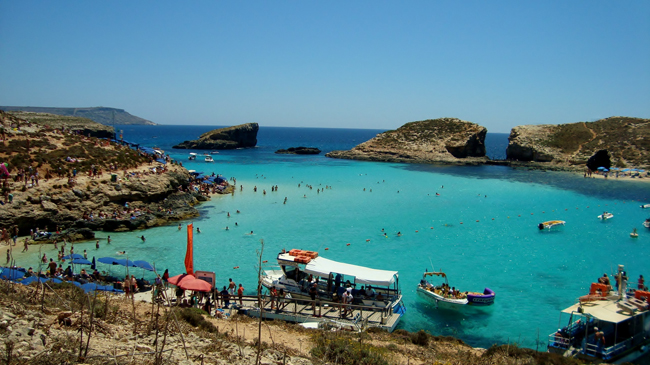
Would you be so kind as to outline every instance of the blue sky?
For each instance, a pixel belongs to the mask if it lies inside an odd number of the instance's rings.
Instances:
[[[76,107],[103,106],[117,107],[160,124],[229,125],[256,121],[264,126],[328,127],[394,129],[409,121],[455,116],[484,126],[491,132],[508,132],[516,125],[589,121],[616,115],[650,118],[650,1],[406,1],[66,1],[0,1],[0,105]]]

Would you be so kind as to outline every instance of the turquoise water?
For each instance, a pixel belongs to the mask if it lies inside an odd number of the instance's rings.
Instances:
[[[605,272],[611,273],[617,264],[624,264],[632,281],[646,273],[650,249],[650,231],[640,226],[649,213],[639,208],[641,201],[650,202],[650,184],[586,179],[577,174],[520,171],[498,166],[458,167],[362,162],[330,159],[321,156],[290,156],[272,154],[275,149],[301,145],[319,147],[325,151],[351,147],[373,136],[377,131],[286,129],[260,130],[258,149],[221,151],[213,164],[186,161],[187,151],[170,149],[170,145],[196,136],[211,127],[165,127],[161,129],[132,127],[131,136],[125,130],[125,139],[163,148],[190,169],[235,177],[244,190],[228,196],[214,196],[211,201],[200,206],[201,217],[192,222],[202,230],[194,239],[196,269],[215,271],[219,285],[225,285],[231,277],[253,294],[256,283],[256,253],[264,240],[264,258],[271,265],[281,248],[314,250],[331,259],[382,269],[398,270],[407,311],[399,327],[411,330],[424,329],[436,335],[453,335],[474,346],[487,347],[495,343],[515,342],[536,349],[538,332],[544,350],[546,336],[558,328],[559,311],[587,292],[589,284]],[[129,258],[153,261],[160,270],[168,268],[172,274],[182,273],[187,232],[173,225],[145,230],[146,244],[139,239],[143,232],[110,233],[113,241],[109,248],[103,240],[98,251],[91,242],[74,245],[76,253],[86,249],[95,257],[114,256],[116,251],[127,250]],[[497,292],[496,304],[489,311],[463,314],[435,309],[416,296],[415,288],[424,270],[432,266],[447,272],[451,285],[464,290],[481,291],[486,285]],[[537,223],[552,219],[566,220],[567,224],[557,230],[539,232]],[[613,219],[602,223],[595,217],[606,210],[615,214]],[[36,258],[24,256],[22,265],[36,265]],[[636,226],[641,236],[633,240],[628,233]],[[49,246],[42,250],[49,255],[55,251]],[[278,185],[278,192],[270,192],[273,185]],[[98,232],[97,237],[106,237],[107,233]],[[382,227],[389,235],[383,238]]]

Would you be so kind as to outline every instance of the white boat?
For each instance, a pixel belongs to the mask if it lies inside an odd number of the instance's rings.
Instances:
[[[214,155],[215,154],[219,154],[219,152],[217,151],[211,151],[210,154]]]
[[[582,296],[577,303],[561,311],[560,322],[568,324],[549,336],[548,341],[548,351],[592,363],[600,363],[619,364],[634,361],[650,354],[650,313],[648,301],[650,297],[650,292],[636,290],[632,296],[625,296],[625,287],[610,291],[611,287],[600,283],[592,283],[589,295]],[[617,274],[619,278],[618,282],[622,284],[623,266],[619,265]]]
[[[483,293],[473,292],[461,292],[456,289],[456,294],[451,293],[453,288],[449,286],[446,273],[440,272],[425,272],[420,282],[417,287],[417,293],[422,297],[435,304],[437,308],[450,309],[462,309],[468,307],[486,307],[494,304],[495,298],[495,292],[488,288],[485,288]],[[443,284],[436,286],[430,283],[427,279],[428,276],[438,276],[445,279]]]
[[[642,223],[645,228],[649,228],[650,230],[650,218],[647,219]]]
[[[317,252],[293,249],[288,252],[284,251],[278,254],[277,259],[279,269],[265,269],[261,279],[262,285],[268,289],[275,287],[278,291],[282,289],[294,298],[310,299],[309,291],[310,277],[317,283],[318,295],[319,300],[324,303],[335,302],[349,287],[354,300],[353,304],[375,306],[379,308],[387,308],[390,315],[391,328],[395,328],[400,318],[405,312],[398,280],[399,276],[397,271],[380,270],[334,261],[319,256]]]
[[[650,204],[643,204],[645,205],[641,205],[641,208],[645,209],[650,208]]]
[[[550,230],[553,227],[563,225],[561,226],[565,225],[566,222],[565,221],[557,220],[553,220],[549,221],[543,222],[539,224],[538,225],[539,230],[548,229]]]
[[[205,158],[205,162],[214,162],[214,159],[210,156],[206,156]]]
[[[197,154],[195,153],[189,153],[189,158],[187,159],[192,160],[196,160]]]
[[[613,218],[615,216],[611,213],[607,212],[604,213],[596,217],[601,220],[605,220]]]

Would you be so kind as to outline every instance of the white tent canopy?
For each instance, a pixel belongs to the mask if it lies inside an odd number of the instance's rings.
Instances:
[[[398,276],[398,271],[378,270],[334,261],[321,257],[317,257],[309,262],[305,267],[304,272],[314,275],[327,278],[330,273],[339,274],[355,277],[355,282],[361,284],[379,286],[389,286],[394,283]]]

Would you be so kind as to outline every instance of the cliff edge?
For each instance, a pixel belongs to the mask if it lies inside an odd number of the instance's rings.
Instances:
[[[486,151],[484,143],[487,129],[477,124],[455,118],[439,118],[441,119],[419,121],[407,123],[396,130],[389,131],[379,134],[372,139],[359,145],[348,151],[333,151],[325,155],[328,157],[361,160],[394,162],[423,163],[469,164],[482,163],[488,159],[485,155]]]
[[[252,147],[256,146],[257,142],[257,135],[259,128],[258,123],[247,123],[240,125],[212,130],[201,135],[198,140],[186,141],[174,146],[175,149],[204,149],[208,150],[217,149],[230,149]]]
[[[611,117],[592,122],[583,122],[555,125],[528,125],[518,126],[512,129],[509,138],[509,144],[506,151],[507,159],[512,161],[533,162],[540,162],[549,165],[572,167],[583,169],[591,157],[598,155],[608,156],[608,158],[599,158],[598,166],[637,167],[648,167],[650,159],[650,120],[646,119],[626,117]]]

